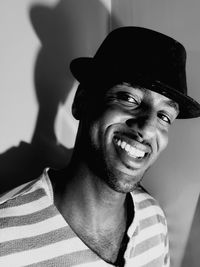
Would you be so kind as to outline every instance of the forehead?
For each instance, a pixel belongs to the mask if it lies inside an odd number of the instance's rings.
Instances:
[[[178,103],[171,99],[163,95],[143,87],[137,85],[133,85],[123,82],[125,83],[118,84],[111,88],[110,91],[112,92],[123,91],[135,94],[143,99],[145,98],[156,103],[161,103],[174,109],[178,112],[179,111],[179,107]]]

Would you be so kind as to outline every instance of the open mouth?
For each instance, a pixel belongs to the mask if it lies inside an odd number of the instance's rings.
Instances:
[[[114,138],[114,139],[117,146],[121,148],[123,150],[131,157],[135,159],[141,159],[145,158],[148,153],[142,150],[135,147],[128,143],[124,140],[121,139],[117,137]]]

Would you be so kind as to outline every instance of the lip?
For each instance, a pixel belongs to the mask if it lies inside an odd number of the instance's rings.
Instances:
[[[150,144],[144,144],[136,140],[136,135],[130,134],[129,133],[115,132],[113,136],[113,142],[115,149],[116,152],[121,162],[127,169],[132,170],[138,170],[138,171],[148,164],[148,160],[152,151]],[[124,141],[131,146],[138,150],[140,150],[140,153],[144,152],[146,154],[142,157],[135,157],[130,153],[121,147],[118,143],[119,140]]]

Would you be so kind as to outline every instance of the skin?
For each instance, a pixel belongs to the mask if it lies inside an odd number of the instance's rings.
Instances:
[[[80,149],[82,142],[82,150],[89,166],[96,175],[101,177],[111,188],[119,192],[126,193],[132,191],[143,176],[145,172],[156,160],[162,151],[166,148],[168,141],[168,133],[170,126],[178,114],[178,105],[174,102],[164,96],[149,90],[140,88],[134,88],[125,83],[122,85],[117,85],[107,91],[103,99],[98,100],[101,104],[100,113],[95,113],[94,110],[97,109],[96,99],[94,99],[94,107],[87,105],[88,111],[85,116],[87,120],[83,120],[81,125],[83,134],[78,146]],[[145,153],[144,159],[137,159],[133,157],[119,146],[117,144],[119,140],[123,141]],[[94,160],[98,161],[98,167]]]
[[[167,146],[169,129],[178,114],[178,104],[162,95],[149,90],[123,83],[115,86],[100,95],[97,94],[89,97],[82,91],[80,100],[77,94],[73,107],[73,114],[80,122],[73,155],[70,163],[67,169],[56,175],[65,178],[66,183],[62,187],[62,192],[56,193],[56,205],[70,226],[85,243],[102,258],[109,262],[115,263],[120,252],[120,247],[126,228],[127,214],[126,209],[127,201],[127,193],[131,192],[140,181],[147,170],[156,160],[160,154]],[[123,148],[124,144],[133,147],[132,151],[127,151]]]

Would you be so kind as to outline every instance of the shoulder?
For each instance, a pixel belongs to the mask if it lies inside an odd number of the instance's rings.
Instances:
[[[135,209],[135,212],[137,212],[138,220],[143,222],[147,222],[154,221],[154,223],[160,223],[165,229],[167,226],[166,218],[165,214],[158,201],[153,197],[141,186],[139,186],[136,190],[131,193],[132,195],[133,200]]]
[[[48,200],[48,202],[53,203],[53,192],[50,180],[49,181],[48,175],[47,173],[48,169],[45,169],[41,176],[36,179],[29,182],[21,185],[1,195],[0,196],[0,205],[1,213],[7,209],[13,207],[18,207],[33,202],[37,203],[35,201],[46,197],[46,200]]]

